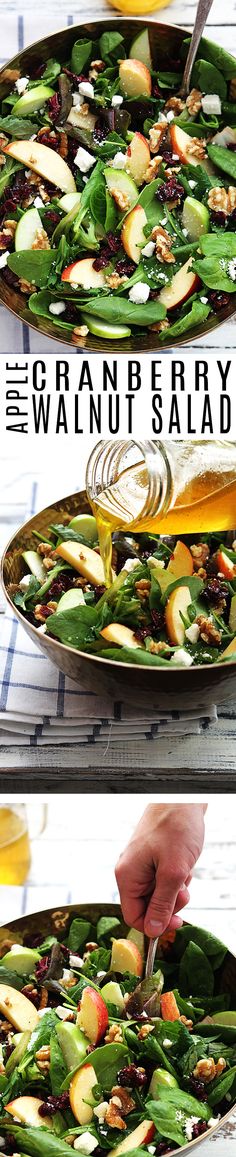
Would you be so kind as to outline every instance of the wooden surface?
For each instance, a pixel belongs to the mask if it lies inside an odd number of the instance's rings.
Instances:
[[[115,818],[113,800],[104,795],[99,798],[91,796],[89,800],[79,796],[67,799],[60,797],[49,802],[45,833],[32,842],[32,862],[29,877],[24,887],[0,887],[0,921],[4,923],[28,912],[72,902],[84,903],[92,901],[117,902],[118,898],[114,875],[114,866],[121,851],[126,844],[147,803],[153,802],[156,796],[127,797],[125,803],[121,796],[115,800]],[[186,913],[187,919],[210,930],[225,942],[232,952],[236,952],[235,875],[236,867],[235,816],[231,801],[222,797],[210,802],[206,822],[206,837],[203,851],[195,870],[190,890],[190,903]],[[203,1157],[235,1157],[236,1113],[231,1122],[218,1133],[204,1142]],[[30,826],[37,831],[41,820],[39,805],[30,803]],[[200,1155],[200,1146],[194,1151]]]

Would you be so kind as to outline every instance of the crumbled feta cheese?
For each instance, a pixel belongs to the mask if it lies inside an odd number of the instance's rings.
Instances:
[[[207,115],[214,115],[218,116],[221,115],[221,102],[220,98],[218,94],[207,94],[201,98],[201,103],[203,112]]]
[[[152,1155],[154,1155],[156,1151],[155,1146],[156,1145],[149,1145],[147,1146],[148,1152]]]
[[[187,1139],[189,1141],[193,1140],[192,1139],[193,1128],[196,1123],[197,1125],[200,1119],[200,1118],[195,1116],[191,1116],[191,1117],[186,1119],[184,1127],[184,1131]]]
[[[94,95],[94,89],[93,85],[89,82],[85,81],[83,81],[79,83],[79,94],[85,97],[87,97],[93,99]]]
[[[129,291],[129,297],[130,301],[136,304],[144,304],[148,300],[150,293],[150,287],[146,284],[140,281],[135,284]]]
[[[141,251],[144,256],[148,257],[148,258],[152,256],[155,250],[155,242],[151,241],[149,241],[144,247]]]
[[[82,179],[84,184],[88,183],[89,178],[85,176],[84,175]]]
[[[163,273],[159,273],[158,276],[159,276],[159,280],[164,280],[166,283],[167,279],[166,274]]]
[[[84,98],[81,94],[81,93],[77,91],[72,93],[72,103],[74,107],[81,108],[84,103]]]
[[[74,1019],[73,1009],[63,1006],[57,1006],[55,1011],[57,1015],[60,1020],[65,1021]]]
[[[98,1119],[100,1123],[103,1123],[105,1119],[106,1114],[108,1107],[108,1102],[104,1101],[99,1104],[95,1109],[94,1107],[94,1115],[99,1118]]]
[[[112,167],[118,169],[124,169],[126,166],[127,161],[127,157],[126,154],[120,151],[115,154],[115,155],[112,161]]]
[[[181,161],[180,160],[179,154],[174,154],[173,152],[172,157],[172,159],[177,161]]]
[[[59,315],[65,311],[66,307],[65,303],[61,301],[53,303],[52,302],[49,306],[49,312],[56,316]]]
[[[36,208],[42,208],[44,205],[44,203],[41,197],[40,196],[36,196],[33,203]]]
[[[16,81],[15,86],[20,97],[20,95],[22,95],[25,91],[29,83],[29,78],[25,77],[21,77]]]
[[[38,1018],[40,1018],[40,1019],[47,1014],[51,1013],[51,1008],[49,1007],[41,1009],[38,1010]]]
[[[200,634],[200,629],[197,623],[193,623],[186,629],[185,634],[186,638],[193,644],[197,642]]]
[[[96,163],[96,158],[91,155],[87,150],[80,146],[79,147],[73,162],[79,167],[81,172],[85,174],[89,171],[92,166]]]
[[[98,1141],[89,1131],[85,1131],[84,1133],[76,1138],[74,1142],[73,1147],[76,1151],[80,1151],[88,1157],[95,1150],[98,1145]]]
[[[220,1117],[220,1115],[219,1114],[216,1118],[212,1117],[208,1120],[207,1124],[208,1128],[211,1128],[218,1124]]]
[[[155,567],[155,569],[161,569],[163,570],[165,566],[164,560],[162,560],[158,559],[153,556],[150,556],[147,560],[147,564],[150,568]]]
[[[46,632],[46,624],[41,624],[37,629],[38,633],[45,634]]]
[[[200,299],[201,303],[204,304],[208,304],[208,298],[204,296],[201,296]]]
[[[60,978],[60,982],[64,984],[65,984],[73,979],[74,979],[72,970],[64,967],[63,970],[62,978]]]
[[[183,228],[182,231],[183,234],[186,238],[188,235],[188,230],[185,228]]]
[[[193,658],[185,649],[180,647],[171,657],[170,663],[171,662],[178,662],[179,665],[189,667],[191,666],[193,662]]]
[[[194,179],[189,179],[189,182],[188,182],[191,189],[194,189],[196,186],[196,181],[192,180]]]
[[[168,122],[169,124],[174,118],[174,114],[173,110],[169,110],[166,115],[166,118],[165,118]]]
[[[0,257],[0,269],[4,268],[7,264],[8,257],[10,256],[10,252],[6,250]]]
[[[76,968],[74,969],[79,969],[83,967],[84,962],[82,958],[77,954],[70,954],[69,959],[69,966],[71,969]]]
[[[167,116],[160,112],[158,118],[157,124],[164,123],[166,123],[167,117]]]
[[[167,1048],[171,1047],[172,1043],[172,1042],[169,1038],[165,1038],[162,1043],[165,1048]]]
[[[129,573],[133,571],[136,567],[140,565],[140,560],[135,558],[128,558],[125,563],[125,565],[124,569]]]
[[[111,101],[112,107],[120,107],[123,102],[123,96],[122,96],[118,94],[114,94]]]
[[[24,590],[27,590],[28,587],[32,577],[31,573],[27,573],[29,574],[24,575],[20,581],[19,584],[20,588]]]
[[[235,257],[228,263],[227,268],[227,272],[230,279],[234,282],[236,281],[236,259]]]
[[[182,1111],[181,1110],[177,1110],[175,1115],[176,1121],[180,1121],[182,1120],[184,1115]]]

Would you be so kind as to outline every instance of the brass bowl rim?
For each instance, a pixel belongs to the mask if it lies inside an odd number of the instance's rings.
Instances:
[[[76,495],[69,495],[61,499],[57,500],[49,506],[38,512],[25,523],[24,522],[9,540],[5,548],[1,559],[0,580],[5,596],[12,610],[26,631],[26,621],[34,635],[36,645],[38,645],[37,637],[39,629],[27,620],[12,600],[5,582],[4,573],[5,564],[8,552],[13,548],[14,539],[27,530],[27,526],[32,526],[35,520],[40,518],[40,514],[47,514],[52,508],[74,499]],[[108,672],[112,669],[113,673],[117,669],[121,672],[124,668],[131,671],[134,669],[143,673],[145,678],[151,671],[155,672],[158,668],[147,665],[129,663],[107,659],[103,656],[90,654],[85,651],[81,651],[77,648],[62,643],[57,639],[51,638],[47,641],[47,635],[42,636],[46,642],[49,641],[55,648],[62,648],[63,652],[68,652],[73,655],[77,654],[82,658],[84,658],[92,663],[101,664],[105,664]],[[209,672],[219,669],[221,673],[228,669],[231,673],[234,666],[236,675],[236,655],[235,658],[225,663],[220,662],[211,664],[196,664],[189,669],[189,676],[193,672],[202,670]],[[169,672],[168,667],[159,667],[160,676],[168,677]],[[172,665],[174,671],[180,674],[185,671],[185,668]],[[78,502],[81,495],[87,498],[85,490],[80,490],[78,493]]]
[[[107,901],[103,904],[97,901],[93,903],[91,901],[87,903],[60,905],[60,911],[78,915],[82,911],[85,916],[85,908],[88,915],[95,908],[101,909],[102,914],[111,913],[111,908],[114,915],[121,915],[123,919],[121,907],[118,903],[114,903]],[[236,1103],[220,1119],[219,1123],[206,1130],[205,1134],[192,1140],[183,1146],[170,1152],[170,1157],[178,1157],[178,1154],[186,1154],[189,1150],[210,1138],[231,1118],[232,1114],[236,1109]],[[30,913],[10,921],[7,925],[7,930],[11,930],[11,926],[15,931],[15,925],[20,925],[30,920],[31,916],[37,916],[40,922],[40,917],[53,915],[55,908],[53,907]],[[227,949],[227,953],[235,960],[236,958],[234,954],[231,950]],[[184,925],[189,925],[191,921],[183,920]],[[0,927],[5,927],[5,924],[1,924]],[[144,1150],[145,1157],[147,1156]]]
[[[120,349],[119,341],[108,341],[103,345],[93,345],[94,334],[89,335],[89,344],[77,345],[66,337],[63,330],[58,334],[56,325],[52,335],[42,323],[44,319],[40,317],[40,325],[38,325],[28,317],[29,310],[27,309],[27,317],[22,316],[19,311],[5,301],[3,294],[4,280],[0,276],[0,300],[6,309],[23,324],[25,324],[35,332],[58,344],[64,344],[75,353],[102,354],[109,353],[109,349],[125,356],[135,351],[135,333],[133,336],[133,344],[131,349]],[[141,353],[153,354],[161,350],[165,353],[173,349],[192,345],[196,342],[203,340],[209,333],[213,333],[228,321],[233,321],[236,315],[236,298],[234,307],[227,306],[229,311],[226,316],[219,317],[212,321],[210,327],[202,328],[200,332],[194,328],[191,336],[186,335],[170,343],[157,341],[152,349],[149,344],[142,346]],[[106,16],[102,21],[102,25],[130,25],[130,20],[149,29],[156,25],[161,29],[166,30],[171,29],[183,34],[189,33],[189,28],[156,20],[144,19],[140,17],[124,16],[121,12],[120,16]],[[66,25],[41,40],[37,39],[24,47],[21,51],[4,63],[0,70],[0,85],[2,75],[6,68],[12,67],[16,62],[20,63],[22,56],[39,45],[43,46],[44,42],[50,40],[54,43],[58,34],[68,33],[71,26]],[[84,28],[84,21],[72,26],[76,36],[77,32]],[[96,29],[101,22],[99,19],[87,21],[92,28]],[[215,42],[211,41],[211,45],[215,46]],[[145,334],[145,344],[148,338]],[[102,343],[103,339],[97,339]]]

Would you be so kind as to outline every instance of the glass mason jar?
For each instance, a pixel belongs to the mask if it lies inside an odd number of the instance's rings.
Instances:
[[[97,519],[100,535],[104,527],[113,531],[118,528],[160,533],[200,533],[208,531],[233,529],[236,521],[236,443],[220,441],[120,441],[100,441],[93,450],[87,466],[86,483],[87,495]]]

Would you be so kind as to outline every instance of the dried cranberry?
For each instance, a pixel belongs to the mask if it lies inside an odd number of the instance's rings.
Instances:
[[[146,638],[150,638],[152,635],[152,628],[150,623],[149,626],[140,627],[135,630],[135,638],[136,638],[138,642],[143,643],[145,639]]]
[[[109,133],[109,125],[104,122],[100,117],[95,125],[93,133],[93,139],[95,144],[101,144],[106,138]]]
[[[45,218],[51,225],[56,226],[58,223],[60,219],[60,215],[54,210],[48,210],[45,214]]]
[[[153,609],[151,612],[152,624],[153,624],[152,633],[154,637],[164,629],[165,622],[163,613]]]
[[[70,70],[66,67],[63,67],[62,71],[68,76],[76,87],[78,87],[79,83],[83,82],[87,82],[87,78],[86,76],[82,74],[78,76],[77,75],[77,74]]]
[[[171,177],[167,182],[158,187],[157,194],[158,199],[162,202],[170,201],[174,199],[182,200],[184,196],[184,189],[182,185],[174,178],[176,177]]]
[[[96,585],[94,589],[95,602],[96,602],[102,597],[106,590],[106,589],[105,585]]]
[[[111,260],[112,256],[119,252],[120,248],[120,239],[118,238],[110,231],[107,235],[105,244],[102,244],[99,255],[95,259],[93,262],[93,268],[98,271],[103,268],[107,266]]]
[[[165,144],[159,148],[159,152],[162,156],[164,162],[169,165],[175,165],[176,163],[176,158],[172,156],[174,155],[169,150],[165,148]]]
[[[58,151],[59,147],[59,140],[57,136],[53,134],[53,136],[50,130],[45,130],[45,132],[41,133],[40,132],[39,143],[45,145],[45,146],[50,148],[55,151]]]
[[[115,254],[119,251],[120,247],[120,240],[117,236],[116,238],[115,234],[111,232],[113,231],[109,231],[106,237],[106,243],[108,244],[109,248],[113,254]]]
[[[235,152],[236,150],[236,144],[231,142],[232,143],[228,143],[227,148],[231,151]]]
[[[203,1120],[198,1121],[200,1122],[194,1124],[192,1132],[192,1139],[198,1138],[200,1136],[206,1131],[207,1127],[207,1122]]]
[[[93,266],[94,270],[99,271],[104,268],[108,265],[111,259],[111,253],[109,249],[107,249],[109,248],[103,249],[98,257],[94,259],[93,264]]]
[[[230,301],[230,294],[218,291],[211,290],[208,295],[208,299],[213,308],[215,312],[220,312],[222,308],[226,308]]]
[[[166,1149],[166,1141],[162,1141],[158,1143],[155,1149],[155,1151],[156,1157],[165,1157],[165,1155],[170,1154],[175,1146],[168,1147]]]
[[[49,1095],[39,1108],[39,1113],[42,1118],[54,1115],[58,1110],[62,1112],[69,1108],[70,1103],[69,1100],[69,1092],[65,1092],[58,1096]]]
[[[46,974],[49,964],[50,957],[51,956],[47,955],[37,963],[35,970],[35,976],[37,980],[42,981],[45,974]]]
[[[50,118],[54,124],[56,122],[60,113],[61,109],[61,102],[58,93],[54,93],[54,95],[49,99],[48,104],[48,110]]]
[[[64,316],[63,320],[74,325],[78,322],[78,312],[73,304],[70,304],[66,305],[66,313],[65,311]]]
[[[134,272],[136,267],[133,261],[129,261],[127,257],[123,259],[119,259],[117,263],[115,268],[119,275],[129,277],[130,275],[131,277]]]
[[[139,1088],[145,1085],[147,1081],[147,1076],[145,1070],[139,1067],[134,1064],[130,1064],[119,1071],[117,1076],[118,1084],[123,1087]]]
[[[224,213],[220,211],[212,211],[211,214],[211,220],[213,224],[220,227],[224,227],[226,222],[226,218]]]
[[[160,97],[161,95],[159,87],[157,83],[153,83],[152,90],[152,96],[156,98]]]
[[[207,1094],[206,1087],[203,1082],[192,1076],[191,1076],[189,1081],[189,1085],[194,1096],[201,1102],[207,1101]]]
[[[48,591],[48,596],[49,602],[53,598],[59,596],[64,591],[71,587],[71,578],[68,577],[68,572],[62,573],[61,571],[60,578],[54,580],[51,585],[50,589]]]
[[[209,603],[214,605],[223,599],[227,599],[229,594],[227,585],[216,577],[209,578],[209,580],[202,593],[202,597]]]

